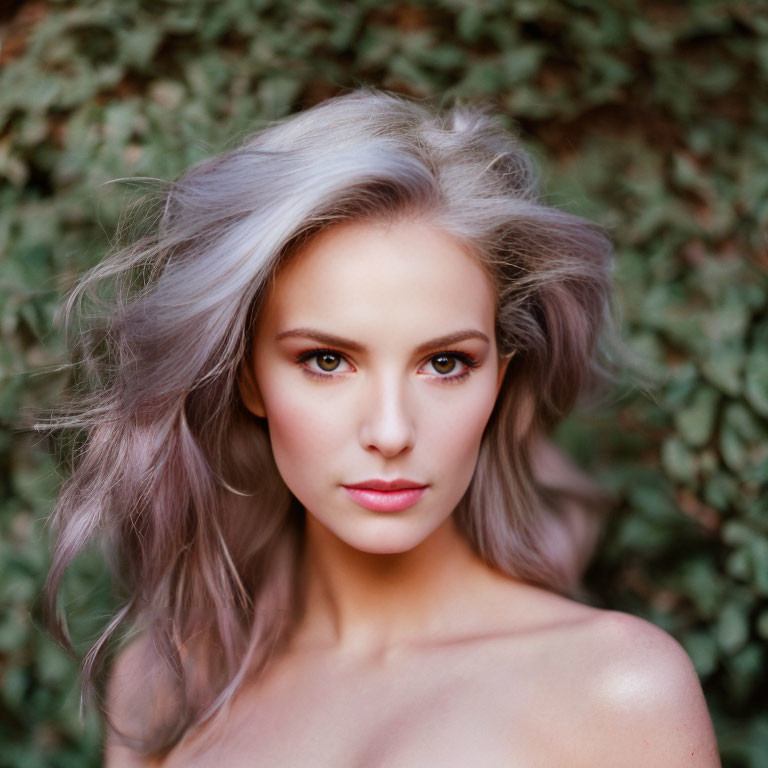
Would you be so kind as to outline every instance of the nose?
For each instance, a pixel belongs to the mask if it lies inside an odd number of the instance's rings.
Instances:
[[[392,458],[413,447],[415,436],[415,425],[412,418],[411,407],[408,402],[407,386],[401,381],[380,377],[371,386],[367,397],[362,398],[362,406],[360,428],[360,443],[366,451],[377,451],[387,458]]]

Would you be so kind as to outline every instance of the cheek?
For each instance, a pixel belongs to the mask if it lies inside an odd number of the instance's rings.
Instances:
[[[348,429],[339,414],[329,407],[325,407],[316,398],[303,398],[295,391],[285,388],[274,392],[268,401],[268,426],[273,454],[278,468],[285,482],[296,496],[301,487],[308,486],[317,470],[324,470],[341,447]]]
[[[481,439],[495,402],[495,388],[490,386],[474,393],[473,397],[465,398],[459,405],[448,410],[444,408],[436,409],[430,414],[428,436],[429,452],[436,460],[436,466],[442,474],[452,482],[468,485],[474,471]],[[425,410],[425,416],[430,410],[428,405]]]

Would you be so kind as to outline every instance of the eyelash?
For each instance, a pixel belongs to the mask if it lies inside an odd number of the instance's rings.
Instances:
[[[464,370],[457,374],[442,376],[436,373],[436,378],[442,383],[456,383],[465,379],[479,364],[476,358],[464,352],[452,351],[443,351],[428,357],[427,362],[439,357],[450,357],[458,360],[466,366]],[[321,373],[304,365],[308,361],[326,353],[345,359],[341,353],[331,349],[314,349],[298,354],[295,359],[295,363],[303,366],[303,370],[310,376],[320,379],[329,379],[338,375],[333,372]]]

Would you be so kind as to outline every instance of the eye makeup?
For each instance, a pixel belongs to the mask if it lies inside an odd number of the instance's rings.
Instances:
[[[311,361],[318,362],[318,359],[332,357],[338,359],[339,363],[345,362],[349,365],[342,354],[334,350],[328,349],[314,349],[298,354],[295,358],[294,362],[302,367],[303,370],[310,375],[320,378],[332,378],[340,371],[337,371],[338,366],[330,370],[325,370],[318,367],[314,369],[306,364]]]
[[[449,372],[445,374],[437,372],[431,377],[442,383],[456,383],[467,378],[473,369],[479,366],[479,360],[469,353],[452,350],[445,350],[432,355],[424,362],[428,364],[439,359],[456,360],[464,366],[457,374]],[[311,367],[307,364],[312,361],[317,362],[318,358],[335,358],[349,365],[342,353],[332,349],[323,348],[304,351],[295,356],[294,363],[301,366],[306,374],[315,378],[327,380],[334,378],[339,375],[336,368],[325,371],[318,367]]]
[[[464,368],[458,373],[450,373],[445,375],[438,373],[436,378],[442,383],[456,383],[467,378],[473,369],[479,365],[479,361],[475,358],[467,353],[455,351],[447,351],[435,354],[428,359],[429,363],[442,358],[457,361],[463,364]]]

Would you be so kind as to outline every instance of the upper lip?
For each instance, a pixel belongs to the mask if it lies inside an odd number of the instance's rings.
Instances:
[[[380,491],[388,491],[406,489],[421,488],[425,487],[425,484],[399,478],[393,480],[371,479],[354,484],[346,484],[345,487],[352,488],[377,490]]]

